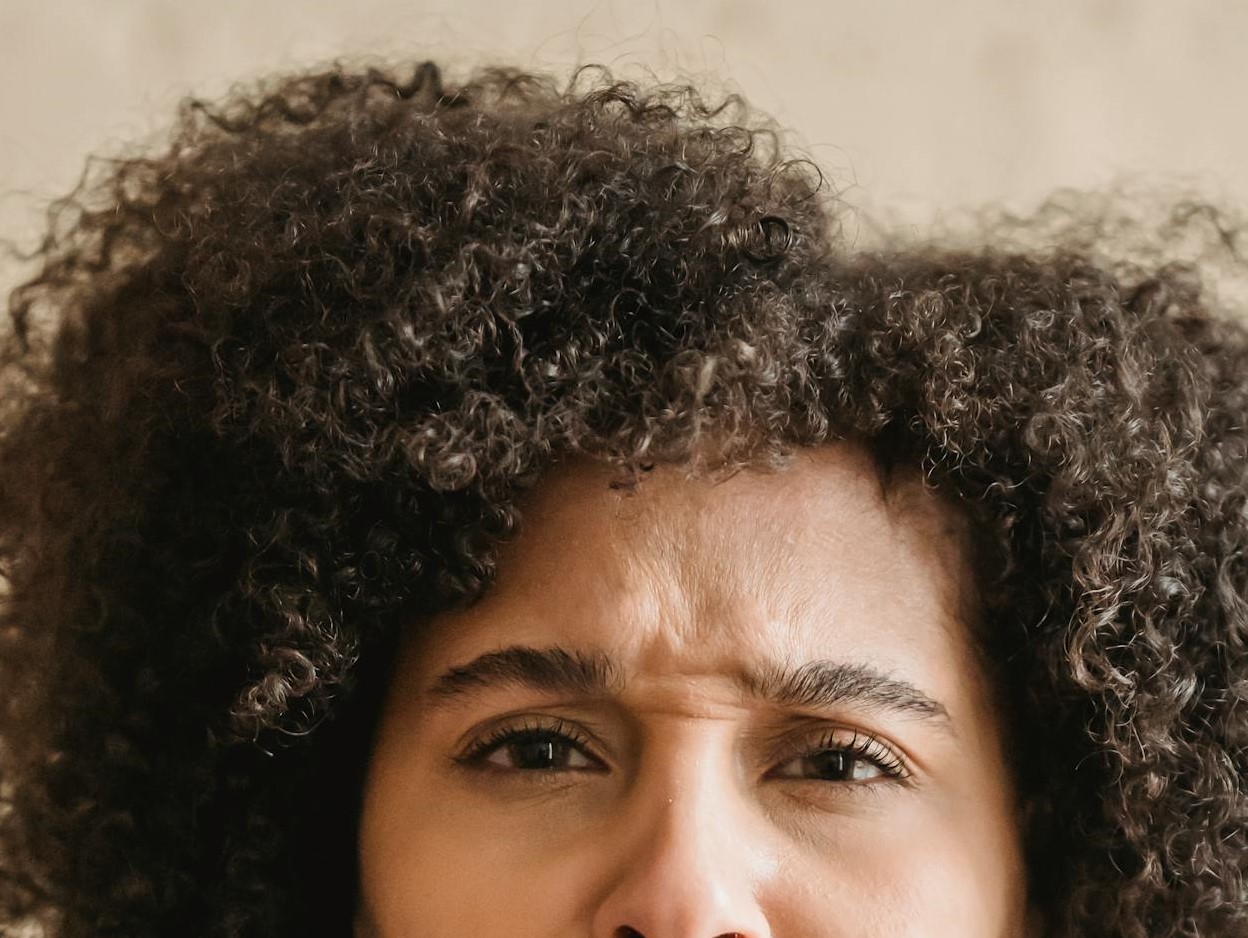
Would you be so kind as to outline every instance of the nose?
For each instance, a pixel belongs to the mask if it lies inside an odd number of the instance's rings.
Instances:
[[[705,762],[672,777],[635,788],[615,827],[617,849],[613,851],[609,886],[594,918],[593,938],[772,938],[757,891],[771,864],[758,824],[731,778],[717,777]]]

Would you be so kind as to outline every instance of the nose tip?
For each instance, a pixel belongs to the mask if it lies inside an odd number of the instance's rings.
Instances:
[[[611,881],[597,910],[594,934],[603,938],[770,938],[770,930],[757,893],[762,867],[771,865],[757,822],[718,785],[701,785],[668,790],[629,811],[620,820],[619,850],[613,862]]]
[[[600,921],[608,927],[596,932],[615,938],[770,938],[769,930],[757,901],[749,888],[727,889],[728,873],[716,878],[714,870],[691,868],[683,876],[666,863],[655,863],[647,869],[635,866],[626,880],[621,881],[605,908],[601,910]]]

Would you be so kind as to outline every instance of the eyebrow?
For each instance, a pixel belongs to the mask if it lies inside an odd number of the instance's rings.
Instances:
[[[924,720],[948,729],[951,721],[946,707],[910,683],[891,676],[867,664],[815,659],[794,668],[775,664],[734,674],[735,683],[749,696],[782,709],[832,709],[845,704]],[[449,668],[434,681],[426,694],[431,707],[441,707],[494,687],[523,687],[545,693],[585,697],[608,697],[624,689],[619,668],[604,652],[571,650],[556,646],[541,648],[517,645],[483,654],[462,665]]]

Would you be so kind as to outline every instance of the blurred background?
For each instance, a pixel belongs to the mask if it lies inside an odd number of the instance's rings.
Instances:
[[[605,63],[626,77],[688,78],[716,91],[738,91],[790,131],[790,142],[821,165],[845,200],[876,216],[918,231],[986,203],[1026,212],[1054,189],[1098,187],[1123,180],[1195,188],[1217,204],[1248,205],[1248,127],[1241,102],[1248,87],[1248,4],[1238,0],[943,0],[520,0],[215,0],[210,4],[167,0],[0,0],[0,236],[31,245],[47,201],[72,187],[89,153],[114,154],[133,141],[158,140],[183,95],[219,96],[234,80],[347,56],[395,60],[434,57],[454,74],[476,63],[501,62],[564,73],[577,63]]]

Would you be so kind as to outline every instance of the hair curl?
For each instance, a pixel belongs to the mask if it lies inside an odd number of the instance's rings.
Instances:
[[[1132,937],[1247,935],[1248,607],[1248,342],[1242,327],[1214,315],[1190,266],[1105,264],[1079,245],[1018,251],[920,246],[851,253],[840,243],[813,167],[788,158],[738,100],[709,107],[689,87],[639,87],[583,71],[566,86],[510,70],[485,70],[452,87],[427,63],[406,80],[378,70],[337,67],[236,89],[222,104],[186,103],[167,152],[115,160],[54,208],[35,272],[13,292],[0,372],[0,559],[6,590],[0,610],[0,932],[34,914],[54,936],[346,934],[353,905],[356,797],[392,643],[402,624],[480,595],[492,579],[495,546],[517,526],[516,498],[555,460],[580,452],[629,464],[693,460],[698,439],[714,433],[725,465],[782,464],[795,447],[853,436],[904,452],[977,519],[1001,565],[985,588],[990,647],[1017,715],[1018,763],[1032,812],[1027,844],[1032,887],[1056,934]]]

